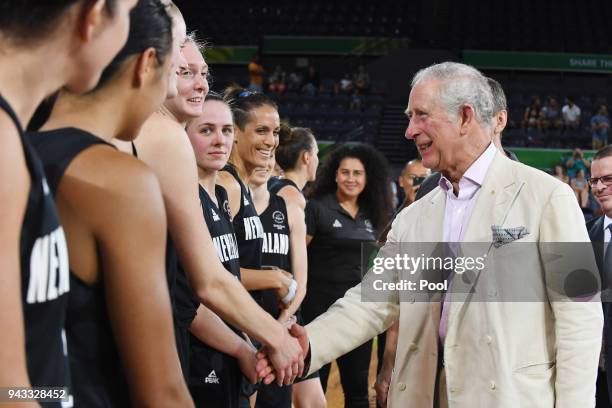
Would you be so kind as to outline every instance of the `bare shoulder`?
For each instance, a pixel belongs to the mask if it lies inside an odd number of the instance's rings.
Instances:
[[[299,206],[303,211],[306,206],[306,201],[302,193],[292,186],[285,186],[278,191],[278,195],[282,197],[287,203],[292,203]]]
[[[233,175],[226,171],[219,171],[217,174],[216,184],[220,185],[227,191],[228,195],[237,194],[241,193],[240,185]]]
[[[147,165],[130,155],[120,152],[110,146],[98,145],[85,150],[71,163],[66,172],[69,177],[64,177],[60,185],[60,193],[67,196],[87,214],[91,215],[90,219],[93,227],[97,226],[103,228],[108,225],[108,219],[120,219],[122,223],[129,224],[135,215],[164,215],[160,186],[157,178]]]
[[[194,156],[192,148],[185,130],[180,124],[170,119],[158,115],[154,115],[146,121],[142,128],[138,137],[134,142],[138,153],[139,158],[148,163],[162,161],[176,163],[186,159],[194,160]]]

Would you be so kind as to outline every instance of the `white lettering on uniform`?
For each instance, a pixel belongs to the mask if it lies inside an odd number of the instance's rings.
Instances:
[[[287,255],[289,248],[289,239],[288,235],[284,234],[274,233],[265,233],[264,235],[263,252],[266,253],[280,254]]]
[[[69,291],[69,264],[67,246],[63,229],[59,226],[56,230],[45,236],[38,238],[34,244],[30,260],[30,275],[26,300],[28,304],[40,303],[53,300],[65,293]]]

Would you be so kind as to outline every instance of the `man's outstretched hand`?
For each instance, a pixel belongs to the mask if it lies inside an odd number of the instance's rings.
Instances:
[[[307,333],[304,327],[294,323],[287,334],[291,334],[291,336],[287,335],[288,343],[292,345],[297,344],[300,350],[299,355],[299,360],[291,365],[288,370],[279,370],[277,365],[273,362],[275,357],[269,347],[263,347],[257,354],[258,362],[256,368],[259,376],[265,384],[271,384],[276,377],[277,385],[287,385],[293,383],[295,377],[303,375],[304,363],[303,358],[307,355],[309,348],[309,343]],[[275,371],[270,374],[269,369],[270,364],[275,367]]]

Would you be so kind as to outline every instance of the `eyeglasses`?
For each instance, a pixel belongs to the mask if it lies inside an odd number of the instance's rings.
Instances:
[[[600,177],[592,177],[588,179],[588,184],[592,187],[597,185],[600,180],[605,186],[609,186],[612,185],[612,174],[611,174]]]

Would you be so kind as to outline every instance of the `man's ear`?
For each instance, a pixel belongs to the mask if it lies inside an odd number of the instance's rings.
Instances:
[[[471,127],[473,126],[476,121],[476,115],[473,107],[469,104],[465,104],[460,107],[459,115],[460,125],[460,135],[466,135]]]
[[[405,187],[404,186],[404,178],[401,174],[399,177],[398,175],[398,183],[401,188]]]
[[[138,56],[136,64],[136,68],[134,74],[134,85],[137,86],[142,86],[142,85],[148,77],[155,74],[156,70],[157,63],[156,56],[156,52],[154,48],[148,48],[142,53]]]
[[[508,112],[505,110],[500,110],[496,115],[496,121],[494,129],[494,134],[501,134],[505,128],[507,123],[508,116]]]
[[[83,5],[79,13],[79,34],[83,42],[90,42],[94,36],[96,30],[103,20],[104,9],[106,2],[105,0],[96,0],[93,2],[88,2],[87,4]]]

